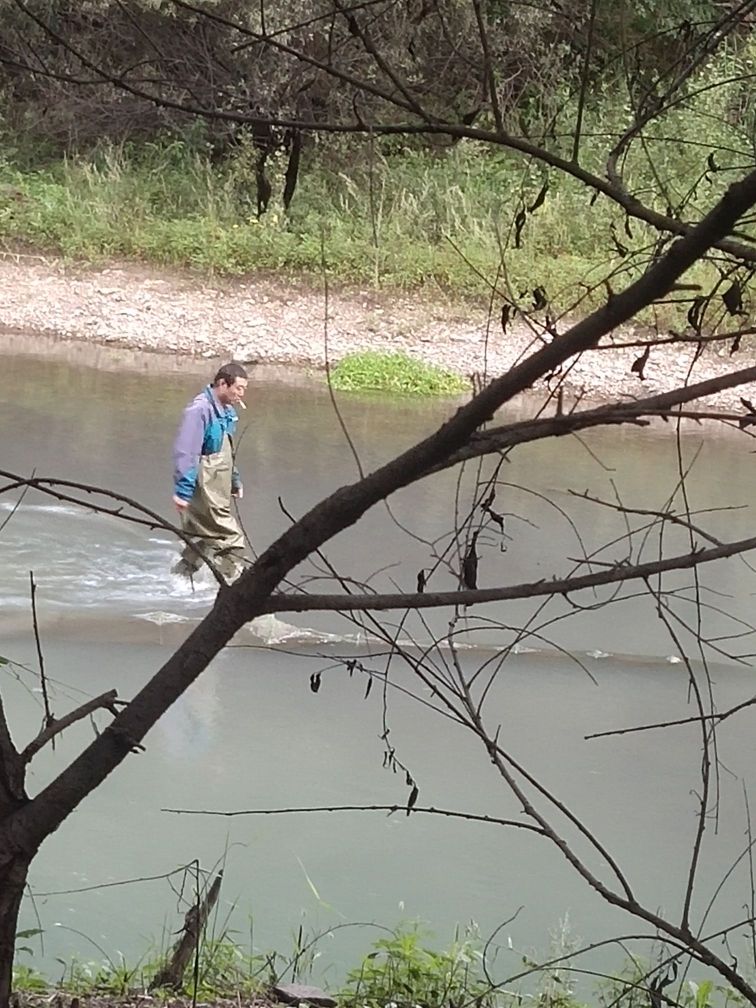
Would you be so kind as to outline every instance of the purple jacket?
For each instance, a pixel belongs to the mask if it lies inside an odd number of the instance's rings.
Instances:
[[[185,408],[174,445],[174,495],[183,500],[190,501],[195,490],[201,457],[217,453],[221,449],[225,434],[231,436],[235,433],[238,416],[231,406],[222,406],[218,401],[211,386],[209,385]],[[232,474],[232,489],[237,490],[241,485],[238,471],[234,468]]]

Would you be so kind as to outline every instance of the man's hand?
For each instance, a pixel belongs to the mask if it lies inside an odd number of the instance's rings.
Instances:
[[[234,488],[231,492],[232,496],[242,500],[243,496],[243,486],[239,485],[238,487]]]
[[[173,497],[173,502],[180,514],[181,513],[188,508],[190,502],[179,497],[175,495]]]

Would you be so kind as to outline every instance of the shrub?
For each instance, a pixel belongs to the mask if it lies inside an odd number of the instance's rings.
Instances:
[[[341,1004],[383,1008],[388,1005],[405,1006],[438,1006],[474,1003],[481,1006],[493,1003],[494,999],[482,969],[482,954],[470,940],[458,941],[445,951],[434,951],[425,945],[417,928],[404,926],[397,929],[390,937],[378,940],[358,968],[348,973],[346,986],[338,998]]]

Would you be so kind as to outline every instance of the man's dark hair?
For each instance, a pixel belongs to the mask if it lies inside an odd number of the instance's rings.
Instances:
[[[215,386],[222,380],[229,386],[234,384],[237,378],[248,378],[248,374],[245,368],[241,364],[232,361],[222,366],[216,374],[212,384]]]

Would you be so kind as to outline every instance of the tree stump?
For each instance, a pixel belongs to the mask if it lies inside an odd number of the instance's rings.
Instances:
[[[184,973],[198,946],[199,940],[211,911],[217,900],[222,880],[222,872],[220,872],[205,896],[190,908],[186,914],[180,938],[173,950],[168,961],[157,973],[150,985],[150,990],[160,988],[181,989]]]

